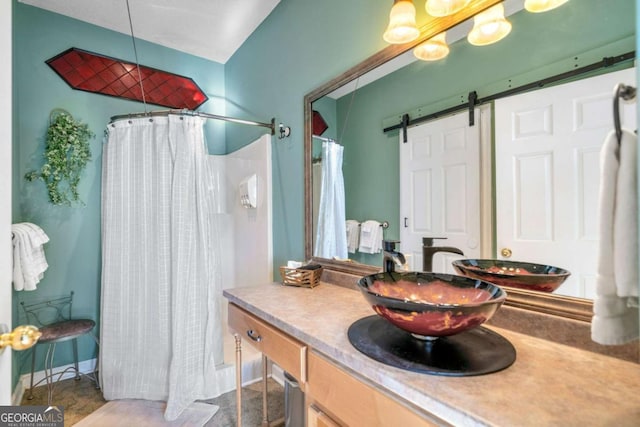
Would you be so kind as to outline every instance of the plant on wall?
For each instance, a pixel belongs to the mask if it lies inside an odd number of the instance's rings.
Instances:
[[[83,172],[87,164],[91,159],[91,154],[89,141],[94,135],[87,125],[73,118],[71,114],[63,110],[56,109],[52,111],[46,138],[46,145],[44,154],[45,162],[39,171],[33,171],[26,174],[25,178],[29,181],[40,179],[45,182],[51,203],[55,205],[70,205],[74,202],[84,203],[79,199],[78,186]]]

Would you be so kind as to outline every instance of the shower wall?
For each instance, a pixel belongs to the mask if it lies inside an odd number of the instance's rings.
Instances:
[[[210,156],[214,174],[214,185],[218,186],[219,193],[224,195],[218,206],[218,214],[222,219],[222,224],[226,225],[222,239],[225,250],[224,269],[225,278],[223,288],[238,286],[250,286],[271,280],[273,276],[272,258],[271,213],[271,135],[264,135],[252,143],[232,153],[222,156],[216,155]],[[239,186],[242,180],[254,174],[257,176],[257,208],[246,208],[241,205]]]
[[[212,185],[221,196],[216,205],[216,213],[212,219],[217,222],[222,249],[222,255],[218,261],[222,269],[222,289],[259,285],[273,281],[272,240],[271,218],[272,214],[271,151],[271,135],[264,135],[252,143],[232,153],[225,155],[213,155],[209,158],[213,173]],[[219,367],[218,376],[226,391],[235,388],[234,365],[234,341],[232,335],[227,329],[227,300],[223,298],[221,302],[222,323],[224,327],[224,365]],[[260,355],[248,345],[243,345],[243,382],[250,382],[260,377]],[[244,208],[241,203],[239,186],[242,180],[254,174],[257,179],[257,193],[256,208]]]

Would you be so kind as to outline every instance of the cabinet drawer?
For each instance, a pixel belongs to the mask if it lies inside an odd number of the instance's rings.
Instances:
[[[306,381],[306,359],[307,347],[303,344],[287,335],[286,334],[233,304],[229,304],[228,319],[228,323],[231,329],[241,337],[244,341],[249,343],[258,350],[291,375],[303,385]]]
[[[390,396],[357,379],[353,375],[348,373],[314,352],[310,352],[308,356],[308,381],[306,385],[306,393],[308,413],[315,411],[321,412],[309,405],[315,405],[328,414],[333,420],[338,422],[342,425],[354,427],[359,426],[375,427],[404,426],[414,426],[419,427],[449,425],[445,422],[428,414],[419,414]]]
[[[307,427],[341,427],[336,423],[331,418],[312,405],[308,407],[307,416]]]

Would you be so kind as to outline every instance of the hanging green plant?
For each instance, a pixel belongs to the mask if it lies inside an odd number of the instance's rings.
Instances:
[[[87,164],[91,159],[91,154],[89,140],[94,137],[87,124],[75,120],[67,111],[57,109],[52,111],[46,138],[46,145],[44,154],[45,162],[39,171],[33,171],[26,174],[25,178],[29,181],[40,179],[45,182],[51,203],[55,205],[70,205],[74,202],[83,203],[79,196],[78,187],[82,174]]]

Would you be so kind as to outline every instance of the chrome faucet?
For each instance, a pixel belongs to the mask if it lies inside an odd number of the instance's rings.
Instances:
[[[386,273],[391,273],[395,271],[395,267],[396,265],[400,267],[404,266],[406,262],[405,256],[395,248],[396,244],[401,242],[397,241],[383,240],[383,271]]]
[[[423,271],[428,272],[432,272],[433,256],[438,252],[448,252],[463,255],[465,254],[460,249],[453,247],[434,247],[433,244],[434,239],[447,239],[443,238],[423,237]]]

